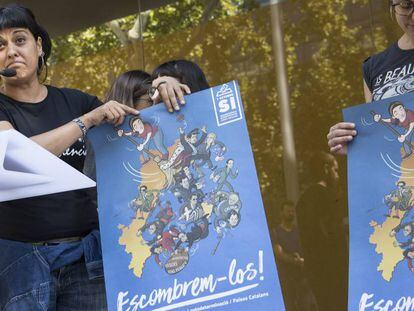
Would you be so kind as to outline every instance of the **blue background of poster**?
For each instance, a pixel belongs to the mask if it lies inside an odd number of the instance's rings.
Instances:
[[[229,300],[231,304],[216,308],[220,310],[277,310],[284,310],[281,293],[259,188],[254,162],[244,118],[239,90],[236,82],[227,83],[235,101],[229,103],[234,112],[226,115],[220,114],[218,103],[221,97],[216,94],[223,88],[219,86],[186,97],[186,105],[182,107],[180,113],[184,114],[187,124],[186,133],[192,129],[207,125],[207,133],[212,132],[217,133],[217,139],[226,145],[225,160],[220,162],[212,162],[220,168],[224,166],[225,161],[230,158],[234,159],[234,169],[238,168],[239,174],[236,179],[228,179],[239,194],[242,204],[240,224],[224,236],[214,256],[212,252],[218,241],[216,233],[211,224],[209,236],[195,244],[195,251],[190,257],[188,265],[176,275],[169,275],[158,266],[152,257],[147,259],[143,271],[142,279],[135,276],[128,267],[131,261],[131,256],[119,242],[121,231],[117,225],[129,226],[132,214],[127,205],[137,194],[138,180],[126,170],[124,164],[129,162],[138,172],[141,166],[138,151],[128,139],[118,137],[113,127],[109,125],[104,125],[90,131],[88,135],[93,144],[96,157],[99,215],[104,257],[104,262],[109,310],[116,310],[118,291],[129,292],[129,302],[123,307],[126,311],[134,295],[149,295],[153,289],[166,288],[173,285],[175,279],[179,282],[191,281],[195,277],[206,277],[211,274],[218,278],[228,276],[229,266],[233,258],[237,260],[237,268],[245,269],[250,262],[259,273],[250,281],[245,279],[243,284],[233,286],[227,281],[219,282],[213,295],[251,285],[258,284],[255,288],[230,296],[184,307],[176,308],[182,310],[190,310],[197,307]],[[140,116],[144,121],[157,122],[164,132],[164,141],[166,146],[172,146],[179,137],[178,129],[184,122],[175,115],[169,114],[163,105],[157,105],[141,112]],[[178,211],[180,205],[171,193],[166,193],[164,200],[169,199],[172,203],[174,211]],[[189,295],[173,302],[176,303],[209,295],[209,291],[196,297]],[[259,250],[263,250],[263,273],[259,272]],[[162,303],[145,309],[170,310],[162,307],[168,303]],[[211,180],[205,178],[206,189],[212,189],[213,185]],[[259,293],[269,293],[261,298],[248,297]],[[235,302],[231,299],[247,297],[246,301]],[[124,122],[123,129],[128,130],[127,122]]]
[[[373,310],[377,302],[379,307],[384,307],[389,299],[390,309],[397,304],[401,297],[408,297],[412,296],[413,273],[409,270],[405,259],[398,262],[389,281],[387,281],[377,269],[382,260],[382,255],[376,252],[376,245],[369,243],[370,236],[374,233],[374,228],[369,224],[373,221],[381,225],[387,218],[388,208],[385,204],[384,197],[396,188],[396,184],[401,177],[401,170],[397,167],[402,165],[402,157],[401,144],[391,130],[379,123],[374,122],[372,111],[381,114],[382,118],[391,118],[388,109],[390,103],[397,100],[403,103],[407,109],[414,110],[414,94],[406,95],[344,109],[343,113],[345,122],[355,122],[358,135],[348,146],[348,190],[350,233],[350,263],[349,286],[349,303],[348,310]],[[413,172],[403,173],[403,178],[408,185],[412,185],[414,176]],[[405,214],[403,223],[413,222],[412,211]],[[365,305],[360,306],[361,296],[365,293],[372,296],[367,299]],[[408,239],[399,232],[396,237],[398,242],[404,242]],[[406,131],[394,125],[393,128],[402,133]],[[402,308],[404,302],[404,298],[399,303]],[[412,166],[404,166],[408,169],[414,169]]]

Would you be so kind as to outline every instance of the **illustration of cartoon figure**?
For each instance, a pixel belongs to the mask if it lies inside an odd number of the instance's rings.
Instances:
[[[158,244],[154,244],[150,249],[151,254],[153,255],[156,262],[160,267],[163,267],[163,265],[160,259],[160,255],[163,254],[163,250],[164,252],[162,245]]]
[[[200,240],[207,239],[212,228],[218,233],[211,238],[223,237],[226,230],[231,230],[239,225],[241,218],[242,201],[229,180],[238,178],[238,170],[234,166],[234,159],[228,159],[224,164],[224,156],[228,147],[222,142],[218,141],[215,133],[207,133],[205,126],[201,127],[179,128],[179,142],[175,139],[175,149],[169,154],[164,145],[162,131],[159,126],[144,122],[139,118],[135,117],[130,120],[131,131],[118,130],[118,135],[127,139],[137,146],[138,150],[143,151],[145,162],[152,158],[167,178],[167,182],[162,185],[163,189],[149,190],[144,183],[139,186],[137,197],[131,201],[129,207],[135,211],[135,218],[144,219],[136,230],[136,235],[142,238],[137,242],[149,247],[151,254],[158,266],[162,267],[165,272],[172,275],[181,272],[189,262],[190,256],[194,254]],[[162,154],[163,159],[159,156],[159,161],[155,158],[158,153],[150,149],[149,144],[154,144],[156,149]],[[204,173],[209,171],[211,181],[204,179]],[[216,165],[218,161],[223,161],[218,169]],[[215,219],[209,219],[213,214]],[[151,175],[148,171],[144,173]]]
[[[204,185],[200,179],[195,179],[191,173],[188,167],[184,167],[180,173],[175,175],[176,186],[172,187],[171,191],[177,198],[180,203],[188,201],[192,193],[196,193],[201,200],[204,196],[204,194],[201,189],[202,189]]]
[[[160,210],[155,217],[153,221],[146,224],[137,232],[138,236],[148,229],[148,233],[154,236],[152,240],[148,241],[148,244],[151,245],[161,238],[164,230],[173,219],[175,215],[171,206],[171,202],[167,200],[166,205],[163,209],[161,205],[162,204],[158,204]]]
[[[232,159],[227,159],[225,167],[216,170],[210,175],[210,179],[211,179],[216,183],[217,183],[216,191],[220,191],[225,185],[230,192],[234,192],[233,186],[230,183],[227,179],[229,176],[233,179],[235,179],[238,175],[238,169],[236,169],[234,173],[232,169],[234,165],[234,160]]]
[[[163,265],[160,259],[160,255],[163,254],[167,257],[170,254],[176,249],[176,242],[179,238],[180,231],[176,228],[175,227],[171,227],[170,229],[162,233],[161,238],[152,246],[150,250],[153,255],[155,260],[158,265],[162,267]]]
[[[158,221],[154,221],[146,224],[138,230],[137,234],[135,235],[140,236],[146,231],[151,235],[154,237],[150,240],[145,242],[148,245],[153,245],[157,240],[161,239],[164,228],[165,228],[164,223]]]
[[[390,103],[388,110],[391,117],[386,119],[383,119],[380,114],[374,114],[374,122],[380,122],[385,125],[398,137],[398,141],[403,144],[403,147],[405,151],[403,158],[407,158],[411,155],[414,148],[414,145],[412,141],[414,130],[414,111],[406,109],[402,103],[398,101]],[[387,124],[391,124],[405,129],[405,133],[401,134],[389,125]]]
[[[168,151],[164,144],[164,135],[162,129],[159,127],[143,121],[138,117],[134,117],[129,120],[129,125],[132,131],[126,132],[121,129],[117,132],[119,137],[126,136],[133,136],[139,138],[143,141],[136,146],[139,151],[145,151],[142,153],[144,160],[141,165],[146,163],[150,160],[150,156],[149,148],[152,142],[156,148],[162,155],[161,160],[167,160],[169,155]]]
[[[211,160],[211,155],[213,147],[219,148],[219,155],[217,159],[221,159],[226,149],[225,145],[221,142],[216,140],[216,133],[209,133],[205,141],[198,146],[197,150],[197,154],[192,157],[193,160],[195,160],[194,166],[199,174],[199,176],[203,176],[202,172],[198,169],[207,164],[208,168],[212,171],[216,169]],[[199,160],[199,162],[196,161]]]
[[[171,221],[175,216],[175,214],[171,206],[171,202],[169,201],[167,201],[165,207],[163,208],[159,202],[158,206],[160,207],[160,210],[155,217],[156,220],[164,224],[164,229]]]
[[[412,196],[412,187],[406,185],[405,181],[398,181],[397,184],[397,188],[390,193],[384,197],[385,204],[388,206],[389,210],[387,217],[391,217],[392,210],[395,210],[396,215],[392,217],[400,218],[400,211],[406,211],[412,208],[410,203]]]
[[[205,141],[206,137],[206,129],[204,125],[201,130],[202,134],[199,140],[198,138],[199,132],[198,128],[192,129],[186,136],[184,131],[181,127],[179,128],[180,138],[180,142],[183,149],[179,156],[177,158],[175,162],[175,166],[179,166],[183,167],[187,166],[191,163],[192,157],[196,155],[198,146]]]
[[[204,211],[199,201],[199,196],[195,193],[191,195],[189,201],[187,202],[181,207],[180,212],[180,220],[184,220],[188,222],[194,222],[200,219],[204,216]]]
[[[234,209],[230,209],[226,214],[222,210],[218,210],[216,217],[214,221],[214,227],[219,236],[219,237],[223,235],[223,230],[226,229],[232,229],[238,226],[240,222],[241,218],[240,212],[238,210]]]
[[[403,253],[404,257],[406,258],[409,270],[414,273],[414,269],[412,261],[413,261],[414,257],[414,222],[403,224],[402,224],[398,226],[391,231],[390,236],[394,236],[402,229],[403,229],[403,233],[405,237],[408,237],[408,240],[406,242],[400,243],[396,241],[394,242],[394,246],[398,246],[404,248],[406,248]]]
[[[185,175],[188,179],[191,185],[195,184],[198,180],[199,179],[195,179],[191,171],[189,166],[186,166],[182,168],[182,172],[184,176]]]
[[[154,201],[155,197],[154,192],[158,192],[154,190],[152,190],[148,191],[147,186],[143,185],[142,184],[139,188],[139,193],[137,197],[133,200],[132,200],[130,204],[136,214],[137,219],[144,219],[144,213],[148,213],[152,211],[155,206],[156,201],[155,203]]]
[[[215,210],[216,214],[221,216],[226,214],[232,210],[237,210],[235,211],[239,212],[242,206],[240,199],[239,194],[235,192],[230,192],[230,193],[222,191],[220,191],[216,193],[216,205]]]
[[[180,233],[178,237],[179,241],[177,242],[176,247],[177,249],[184,244],[187,244],[187,249],[191,249],[194,243],[206,238],[209,234],[209,225],[208,218],[207,220],[208,215],[205,215],[205,216],[201,218],[196,222],[194,222],[189,232],[185,233],[185,232]]]

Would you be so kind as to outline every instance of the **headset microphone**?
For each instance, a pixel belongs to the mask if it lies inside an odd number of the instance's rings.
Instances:
[[[11,68],[6,68],[2,70],[0,70],[0,75],[4,76],[5,77],[12,77],[16,75],[17,73],[15,69]]]

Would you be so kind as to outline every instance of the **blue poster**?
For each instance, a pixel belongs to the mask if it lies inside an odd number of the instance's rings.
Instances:
[[[414,310],[414,294],[412,286],[414,282],[414,213],[413,209],[414,199],[413,195],[414,181],[414,136],[414,93],[377,102],[344,109],[344,121],[356,123],[357,136],[348,148],[348,187],[350,230],[350,247],[349,310]]]
[[[129,117],[118,129],[106,124],[89,132],[96,155],[99,215],[104,258],[104,266],[109,310],[186,310],[190,311],[215,309],[222,310],[284,310],[274,259],[241,100],[237,82],[231,82],[188,96],[180,113],[170,114],[161,104],[145,110],[137,117]]]

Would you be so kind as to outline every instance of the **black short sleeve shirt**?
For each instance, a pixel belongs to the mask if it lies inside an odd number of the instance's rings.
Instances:
[[[414,50],[403,50],[399,48],[398,43],[394,43],[387,49],[377,54],[372,56],[365,60],[362,67],[364,79],[373,96],[373,101],[376,101],[404,94],[414,90]]]
[[[4,202],[0,202],[0,238],[21,241],[41,241],[65,237],[82,236],[98,227],[95,193],[95,189],[85,189]],[[47,86],[48,93],[46,98],[38,103],[30,103],[20,102],[0,93],[0,121],[8,121],[18,131],[28,137],[34,136],[54,129],[67,123],[99,106],[101,102],[95,97],[74,89],[59,88]],[[60,158],[78,170],[82,172],[86,151],[83,140],[78,140],[62,154]]]

